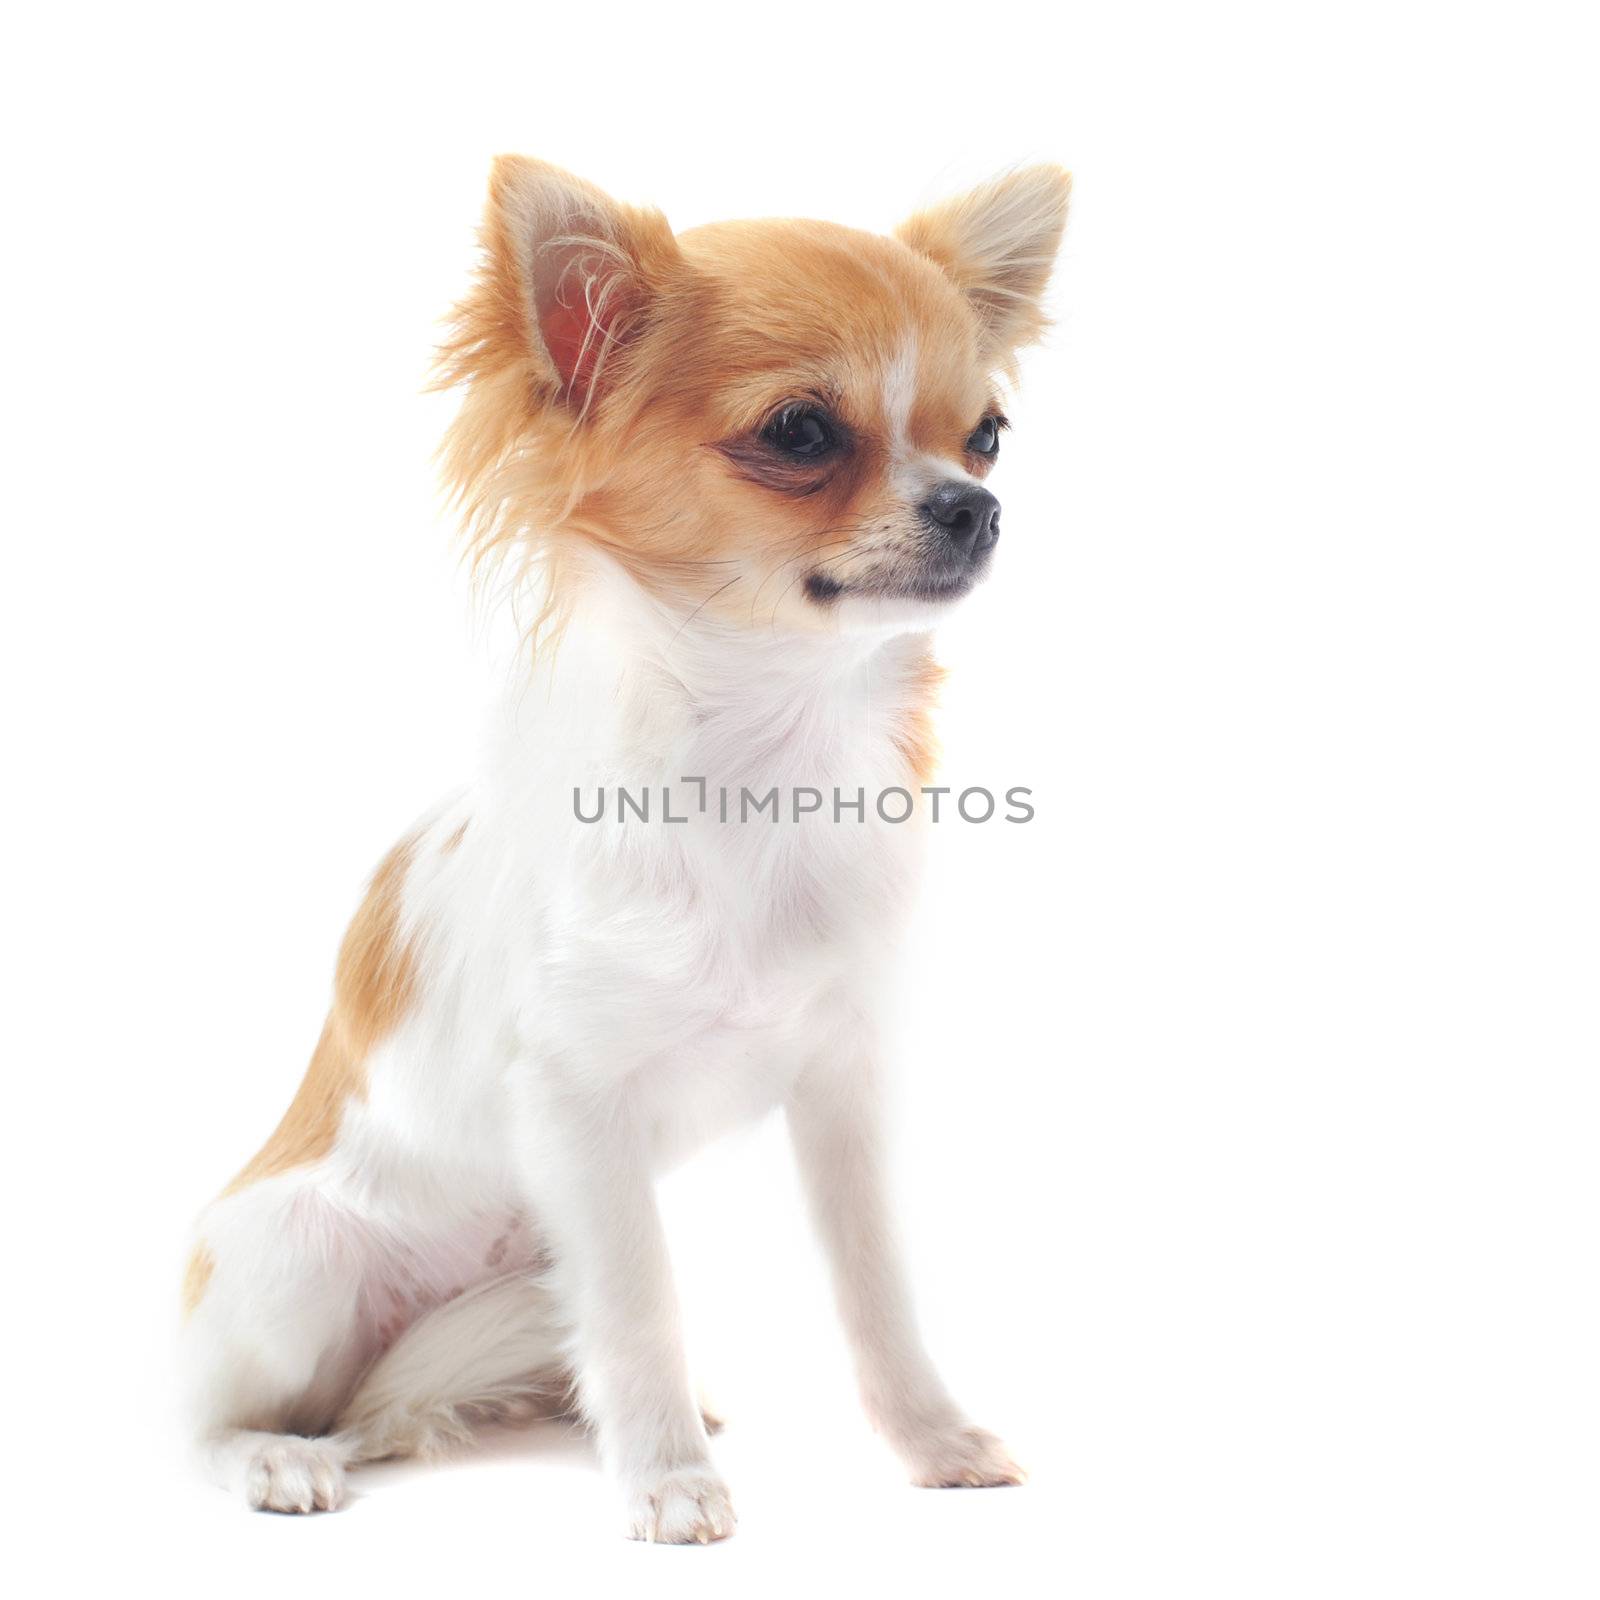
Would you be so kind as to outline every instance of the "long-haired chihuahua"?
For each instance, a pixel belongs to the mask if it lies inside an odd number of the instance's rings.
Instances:
[[[1042,299],[1065,222],[1070,178],[1054,166],[1028,167],[912,217],[891,238],[795,219],[719,224],[684,232],[540,161],[511,157],[493,167],[479,276],[456,313],[440,376],[463,391],[444,455],[475,557],[509,563],[539,597],[526,668],[507,697],[479,779],[426,815],[378,867],[338,954],[330,1015],[296,1096],[262,1149],[200,1217],[185,1286],[181,1366],[193,1431],[213,1472],[255,1507],[291,1512],[338,1507],[349,1465],[437,1448],[485,1418],[574,1407],[590,1423],[633,1538],[702,1543],[728,1536],[736,1521],[685,1366],[653,1182],[658,1173],[727,1128],[783,1107],[871,1418],[923,1486],[1002,1485],[1021,1477],[999,1440],[966,1419],[921,1345],[886,1203],[878,1097],[882,1000],[895,930],[916,875],[922,788],[931,773],[932,627],[993,565],[1001,508],[988,483],[1005,425],[998,386],[1045,325]]]

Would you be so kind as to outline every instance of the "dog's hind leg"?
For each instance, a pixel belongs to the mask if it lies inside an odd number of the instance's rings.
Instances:
[[[185,1320],[180,1342],[181,1380],[195,1442],[209,1474],[259,1509],[290,1512],[334,1509],[343,1497],[345,1445],[324,1435],[374,1352],[371,1330],[363,1327],[362,1296],[371,1254],[360,1221],[322,1194],[308,1174],[275,1178],[223,1197],[205,1212],[185,1285]]]

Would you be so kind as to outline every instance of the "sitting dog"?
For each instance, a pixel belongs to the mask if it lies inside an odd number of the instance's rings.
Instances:
[[[444,456],[476,559],[510,563],[539,599],[524,673],[507,697],[479,780],[426,815],[378,867],[338,955],[331,1012],[299,1091],[266,1145],[200,1217],[186,1284],[182,1360],[193,1429],[214,1472],[256,1507],[293,1512],[337,1507],[348,1465],[436,1447],[483,1418],[572,1403],[590,1423],[634,1538],[709,1543],[735,1527],[686,1370],[653,1183],[658,1173],[725,1129],[783,1108],[870,1414],[920,1485],[1001,1485],[1021,1476],[998,1439],[967,1421],[921,1346],[886,1206],[878,1100],[881,994],[916,869],[936,679],[928,631],[992,566],[1001,510],[987,483],[1005,426],[996,385],[1045,326],[1041,302],[1064,225],[1070,179],[1056,167],[1028,167],[912,217],[891,238],[800,220],[723,223],[684,232],[540,161],[505,157],[493,169],[479,274],[442,353],[441,381],[463,390]]]

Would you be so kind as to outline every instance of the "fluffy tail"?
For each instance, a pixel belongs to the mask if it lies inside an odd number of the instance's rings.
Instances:
[[[370,1367],[335,1423],[335,1437],[349,1463],[436,1453],[468,1439],[476,1423],[557,1413],[568,1387],[562,1365],[561,1335],[550,1294],[534,1276],[521,1274],[493,1280],[469,1290],[424,1315]]]

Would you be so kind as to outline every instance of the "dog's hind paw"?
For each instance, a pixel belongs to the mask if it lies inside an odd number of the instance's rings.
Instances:
[[[345,1470],[341,1453],[329,1441],[290,1435],[263,1435],[243,1464],[243,1488],[246,1501],[254,1509],[286,1513],[305,1513],[336,1510],[344,1502]]]

